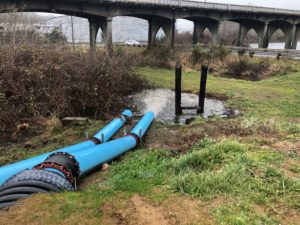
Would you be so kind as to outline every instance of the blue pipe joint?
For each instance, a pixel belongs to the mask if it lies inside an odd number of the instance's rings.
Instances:
[[[131,134],[133,134],[137,136],[140,139],[144,136],[148,128],[149,128],[155,117],[155,114],[152,112],[147,112],[134,128],[132,129]]]
[[[66,147],[55,151],[42,154],[28,159],[17,162],[7,165],[0,167],[0,186],[9,178],[18,173],[22,171],[27,169],[31,169],[35,166],[41,163],[47,159],[50,155],[56,152],[66,152],[72,154],[75,152],[95,146],[94,142],[90,140],[88,140],[81,143]]]
[[[102,164],[110,161],[122,154],[136,147],[137,143],[137,142],[136,138],[132,135],[128,135],[102,144],[101,145],[97,145],[92,148],[89,149],[89,151],[83,151],[75,153],[74,156],[77,160],[80,166],[80,177],[81,177],[90,172],[101,166]]]
[[[125,109],[121,114],[126,117],[128,118],[132,118],[133,116],[133,114],[131,110],[127,109]]]
[[[98,140],[101,143],[107,142],[126,122],[127,120],[128,119],[133,117],[133,113],[129,110],[127,109],[122,112],[120,117],[113,120],[106,126],[94,135],[93,138],[94,139]]]

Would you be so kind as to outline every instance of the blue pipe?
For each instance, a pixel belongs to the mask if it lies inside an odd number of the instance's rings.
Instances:
[[[72,191],[76,190],[76,180],[86,174],[97,168],[106,162],[110,161],[128,151],[136,147],[154,119],[154,114],[148,111],[133,129],[130,134],[121,138],[79,151],[75,151],[72,155],[66,152],[59,152],[51,155],[43,162],[37,165],[35,165],[33,169],[23,171],[8,179],[0,188],[0,209],[3,208],[18,204],[17,200],[28,197],[31,194],[43,192],[41,193],[56,191]],[[29,194],[24,194],[28,192]]]
[[[20,172],[27,169],[30,169],[39,164],[45,161],[48,156],[56,152],[66,152],[72,155],[83,150],[93,147],[99,143],[103,143],[109,140],[125,123],[127,118],[133,117],[132,111],[128,110],[124,110],[121,115],[120,118],[116,118],[112,121],[106,126],[93,136],[96,141],[90,140],[85,141],[80,143],[54,151],[40,155],[21,161],[8,165],[0,167],[0,185],[2,185],[7,179]]]
[[[79,165],[80,171],[80,177],[81,177],[99,167],[104,163],[110,161],[128,151],[136,147],[138,143],[139,139],[141,139],[153,121],[155,116],[153,112],[147,112],[143,117],[136,125],[131,131],[130,135],[114,140],[92,147],[87,151],[78,151],[72,154],[74,158],[75,158]],[[60,174],[60,170],[56,172]]]
[[[152,112],[147,112],[144,116],[134,128],[132,129],[131,134],[133,134],[140,138],[142,138],[151,124],[155,117],[155,114]]]
[[[80,168],[80,177],[81,177],[99,167],[104,163],[105,163],[128,151],[129,150],[134,148],[137,144],[137,140],[135,137],[131,136],[124,136],[124,137],[114,140],[92,148],[87,151],[78,152],[73,155],[76,158]]]
[[[112,121],[106,126],[104,128],[94,135],[94,138],[101,141],[101,143],[107,142],[120,128],[126,121],[126,116],[127,118],[131,118],[133,117],[133,113],[129,110],[124,110],[121,115],[120,118],[117,118]]]
[[[87,151],[83,151],[77,152],[73,155],[79,164],[80,170],[80,177],[90,172],[105,163],[112,160],[122,154],[136,147],[138,143],[138,140],[142,138],[153,121],[155,117],[153,112],[147,112],[143,117],[132,130],[130,135],[114,140],[108,142],[91,148]]]

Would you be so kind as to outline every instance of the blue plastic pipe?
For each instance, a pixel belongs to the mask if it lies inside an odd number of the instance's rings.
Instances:
[[[72,155],[74,155],[82,150],[88,151],[91,147],[97,146],[97,142],[101,143],[108,141],[125,123],[127,118],[131,118],[133,115],[130,110],[126,110],[122,112],[120,117],[113,120],[106,126],[93,136],[96,141],[89,140],[67,147],[54,151],[40,155],[21,161],[8,165],[0,167],[0,185],[2,185],[7,179],[16,174],[22,171],[27,169],[31,169],[35,166],[45,161],[48,156],[56,152],[66,152]]]
[[[131,118],[133,117],[133,113],[129,110],[124,110],[121,115],[120,118],[117,118],[112,121],[106,126],[104,128],[94,135],[94,137],[102,143],[106,142],[122,127],[126,121],[126,118]]]
[[[131,134],[133,134],[140,138],[142,138],[151,124],[155,117],[155,114],[153,112],[150,112],[146,113],[136,126],[132,129]]]
[[[80,177],[88,173],[102,165],[102,164],[110,161],[128,151],[134,148],[138,145],[138,141],[142,138],[153,121],[155,117],[154,112],[147,112],[134,128],[132,130],[130,135],[114,140],[108,142],[100,145],[95,146],[89,149],[89,151],[80,151],[73,154],[73,155],[79,164],[80,170]]]
[[[79,164],[80,172],[79,178],[99,167],[104,163],[110,161],[128,151],[134,148],[138,145],[139,139],[141,139],[153,121],[155,116],[153,112],[147,112],[143,117],[132,130],[130,134],[121,138],[114,140],[92,147],[86,151],[81,151],[73,152],[72,156],[74,157]],[[62,173],[57,170],[58,175]],[[50,170],[55,172],[55,169]]]
[[[82,152],[78,152],[73,155],[76,158],[80,168],[80,177],[81,177],[99,167],[104,163],[105,163],[128,151],[129,150],[134,148],[137,144],[137,140],[135,137],[131,136],[124,136],[124,137],[114,140],[92,148],[88,151]]]

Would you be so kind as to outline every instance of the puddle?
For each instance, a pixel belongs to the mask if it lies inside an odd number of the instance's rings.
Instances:
[[[156,115],[157,120],[175,122],[185,123],[190,120],[200,115],[196,114],[196,110],[183,110],[183,114],[177,117],[175,114],[175,92],[171,90],[167,89],[156,89],[152,90],[145,90],[131,97],[138,110],[142,113],[149,111],[153,111]],[[205,99],[204,113],[201,115],[205,118],[212,116],[221,116],[226,110],[223,102],[215,99]],[[182,106],[198,106],[198,96],[194,94],[182,93]]]

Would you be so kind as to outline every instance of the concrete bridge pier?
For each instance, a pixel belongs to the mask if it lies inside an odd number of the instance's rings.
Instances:
[[[242,46],[245,38],[249,31],[252,29],[255,31],[258,37],[258,42],[260,47],[262,46],[263,34],[265,26],[261,23],[253,22],[249,21],[251,22],[238,22],[239,24],[239,29],[235,45],[238,46]]]
[[[263,29],[258,34],[261,38],[260,37],[259,48],[268,48],[269,42],[269,22],[265,22]]]
[[[97,24],[97,21],[89,19],[89,27],[90,43],[90,56],[93,58],[95,56],[96,52],[96,39],[99,29],[100,26],[98,22]]]
[[[245,38],[247,34],[251,28],[251,27],[241,23],[239,25],[238,36],[236,40],[236,41],[235,45],[238,46],[243,46],[243,41]]]
[[[112,52],[113,50],[112,32],[112,17],[107,17],[101,27],[101,29],[103,33],[105,47],[107,51],[108,52]]]
[[[212,37],[212,44],[214,44],[215,45],[220,43],[220,28],[221,24],[219,21],[203,18],[188,18],[194,22],[193,40],[193,44],[197,44],[200,40],[201,35],[203,34],[206,28],[208,28],[211,33]]]
[[[193,38],[193,44],[197,44],[200,40],[200,38],[206,28],[205,26],[196,22],[194,22]]]
[[[156,35],[161,27],[164,32],[166,37],[166,46],[171,49],[174,49],[175,37],[175,25],[176,21],[175,19],[155,18],[150,18],[148,21],[149,26],[148,33],[148,49],[151,49],[155,44]]]
[[[292,49],[292,30],[291,30],[287,33],[285,33],[285,41],[284,48],[287,49]]]
[[[285,33],[285,49],[292,49],[292,32],[294,31],[290,30],[286,32]]]
[[[297,24],[293,24],[293,25],[291,33],[291,49],[297,49],[297,45],[299,38],[300,34],[300,30],[298,25]]]
[[[212,44],[215,45],[221,44],[220,29],[222,24],[221,22],[217,22],[217,23],[211,25],[211,27],[209,28],[211,32],[212,36]]]
[[[103,35],[105,47],[107,51],[107,52],[111,52],[113,50],[112,37],[112,18],[110,17],[105,18],[101,17],[97,18],[88,18],[89,22],[90,42],[90,53],[91,57],[94,57],[96,53],[96,39],[99,29],[100,28],[101,28]]]

